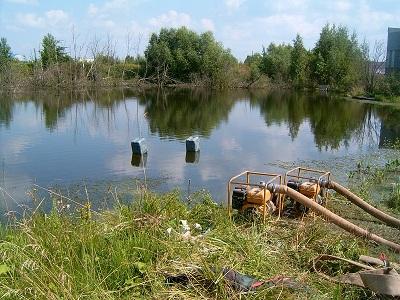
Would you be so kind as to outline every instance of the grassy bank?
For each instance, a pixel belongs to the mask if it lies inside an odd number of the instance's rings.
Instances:
[[[183,203],[178,192],[159,195],[146,192],[136,196],[136,201],[129,205],[119,205],[113,211],[91,214],[84,209],[77,213],[59,213],[54,211],[49,214],[36,214],[31,218],[26,218],[14,226],[2,227],[0,238],[0,295],[5,299],[105,299],[160,298],[183,299],[201,298],[218,299],[235,299],[240,297],[239,293],[231,288],[221,277],[220,270],[224,267],[231,267],[238,271],[263,279],[283,275],[293,278],[297,283],[296,289],[276,287],[263,289],[245,296],[251,299],[279,298],[304,299],[356,299],[370,296],[369,292],[360,289],[338,285],[323,279],[311,271],[310,260],[318,254],[325,253],[356,259],[361,254],[376,255],[383,250],[393,258],[388,249],[382,249],[362,239],[356,238],[336,228],[317,217],[308,216],[303,220],[279,220],[272,218],[265,224],[251,223],[238,219],[230,220],[224,208],[215,204],[207,194],[196,194],[191,205]],[[189,281],[182,284],[166,285],[167,274],[183,274],[189,274]],[[189,222],[193,238],[182,238],[180,222],[183,218]],[[337,264],[331,266],[332,273],[346,271]],[[195,223],[200,224],[202,229],[193,229]]]
[[[378,95],[376,95],[375,98],[378,101],[388,103],[400,103],[400,96],[387,96],[380,94]]]

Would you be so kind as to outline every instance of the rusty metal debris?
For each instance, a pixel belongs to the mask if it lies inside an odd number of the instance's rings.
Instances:
[[[343,258],[331,255],[324,254],[318,256],[312,260],[313,270],[325,278],[335,282],[353,285],[368,289],[379,295],[396,296],[400,296],[400,276],[396,270],[392,267],[375,268],[369,265]],[[342,261],[357,267],[361,268],[361,270],[357,272],[345,274],[334,277],[327,275],[318,269],[318,265],[323,261]],[[370,257],[362,256],[362,261],[368,260],[368,262],[374,261],[376,263],[377,261]],[[388,265],[383,259],[382,263]]]

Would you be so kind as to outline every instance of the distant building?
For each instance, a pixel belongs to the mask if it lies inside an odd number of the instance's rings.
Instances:
[[[387,49],[386,64],[386,74],[388,74],[394,71],[396,71],[400,72],[400,28],[390,28],[389,26],[388,31]]]
[[[16,54],[12,57],[15,59],[19,61],[27,61],[26,57],[24,55]]]
[[[87,57],[83,57],[78,59],[80,60],[78,61],[83,62],[90,62],[88,63],[94,62],[94,58]]]

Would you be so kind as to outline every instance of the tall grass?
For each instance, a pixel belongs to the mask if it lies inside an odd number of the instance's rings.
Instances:
[[[393,183],[392,186],[392,191],[388,198],[386,202],[388,206],[389,207],[399,212],[400,212],[400,183]]]
[[[337,286],[330,282],[321,279],[310,271],[310,259],[317,254],[326,253],[352,258],[369,252],[366,242],[338,231],[318,218],[310,217],[301,222],[270,219],[264,224],[247,222],[240,219],[231,220],[223,207],[214,203],[208,194],[199,193],[193,199],[194,203],[190,207],[182,202],[178,191],[162,195],[146,193],[128,205],[118,205],[114,210],[88,217],[78,213],[60,213],[55,210],[49,214],[37,213],[31,218],[22,220],[13,227],[2,227],[0,231],[0,299],[121,299],[144,298],[158,299],[162,298],[179,299],[238,299],[243,296],[251,299],[280,298],[306,298],[331,299],[339,295],[343,298],[357,298],[366,294],[362,290]],[[280,287],[263,289],[249,295],[241,295],[222,279],[220,270],[224,267],[231,267],[241,272],[263,279],[278,275],[290,276],[300,284],[295,290]],[[191,225],[199,223],[203,229],[198,231],[192,230],[193,237],[188,239],[183,238],[180,231],[180,222],[184,218]],[[166,280],[167,274],[188,274],[189,280],[183,284],[167,285]],[[173,229],[168,233],[167,228]]]

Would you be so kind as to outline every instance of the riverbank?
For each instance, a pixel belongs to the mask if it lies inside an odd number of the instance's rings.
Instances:
[[[381,103],[391,103],[400,104],[400,96],[390,96],[380,95],[376,95],[375,97],[376,101],[380,102]]]
[[[331,299],[337,297],[345,300],[372,296],[369,291],[347,286],[342,286],[323,279],[311,270],[310,262],[313,257],[325,253],[357,260],[359,255],[376,256],[385,251],[391,261],[398,261],[399,257],[386,248],[378,246],[361,238],[357,238],[318,217],[310,215],[301,220],[269,218],[265,224],[257,222],[252,223],[240,218],[230,219],[222,206],[218,205],[205,193],[197,193],[192,196],[190,204],[182,202],[178,192],[157,195],[143,190],[134,196],[135,201],[128,205],[117,205],[113,211],[92,212],[88,204],[76,212],[58,211],[55,207],[50,214],[37,213],[0,230],[0,252],[2,259],[0,266],[0,293],[8,299],[132,299],[132,297],[154,299],[165,298],[196,299],[238,299],[242,296],[222,279],[220,271],[225,266],[262,280],[281,275],[291,278],[295,283],[296,288],[285,287],[265,288],[246,296],[250,299],[280,298],[285,299]],[[399,242],[398,231],[373,222],[370,217],[358,212],[356,220],[371,230]],[[357,210],[336,197],[329,202],[330,208],[349,216]],[[328,269],[331,274],[346,273],[349,269],[337,264],[331,264]],[[168,277],[177,275],[184,280],[179,283],[167,284]],[[186,220],[191,234],[182,234],[182,224],[181,220]]]
[[[386,98],[377,98],[374,100],[369,100],[359,99],[352,97],[348,96],[344,96],[343,99],[354,102],[370,104],[384,106],[400,106],[400,99],[394,98],[393,99],[393,100]]]
[[[215,86],[213,86],[206,82],[186,82],[167,83],[162,85],[140,78],[129,80],[106,80],[96,83],[84,82],[86,81],[79,82],[72,85],[68,84],[59,86],[57,85],[50,85],[38,86],[34,84],[26,84],[3,87],[0,86],[0,94],[7,94],[14,95],[46,91],[50,91],[51,93],[70,92],[83,92],[97,90],[104,91],[112,89],[164,89],[202,89],[222,91],[227,90],[263,90],[267,91],[276,89],[293,90],[295,89],[289,84],[285,83],[274,83],[263,75],[258,81],[249,86],[246,82],[242,82],[240,78],[235,82],[233,84],[223,88]]]
[[[95,92],[105,92],[113,90],[131,90],[144,91],[157,89],[163,91],[185,89],[193,90],[225,91],[248,91],[254,93],[270,93],[276,91],[290,91],[295,92],[318,93],[331,97],[340,97],[348,101],[371,104],[381,105],[396,106],[400,105],[400,97],[397,96],[389,97],[382,95],[377,95],[373,100],[357,98],[350,94],[346,94],[342,91],[338,90],[325,93],[321,92],[317,87],[313,88],[295,88],[289,84],[272,82],[267,78],[263,78],[257,83],[255,83],[250,87],[244,83],[238,83],[237,85],[222,89],[198,83],[177,83],[160,86],[154,83],[139,80],[116,82],[104,82],[103,84],[89,85],[84,84],[75,86],[57,87],[48,87],[32,88],[32,86],[18,86],[7,88],[0,88],[0,95],[6,95],[10,97],[15,97],[23,95],[48,93],[55,96],[62,94],[66,94],[75,95],[80,94],[84,97]]]

